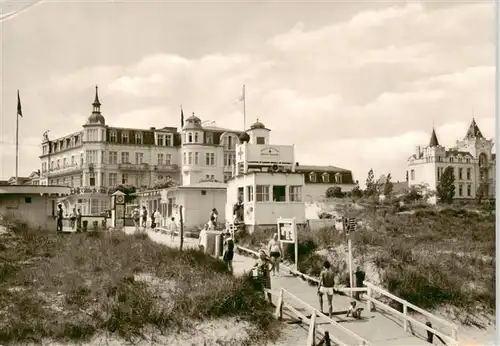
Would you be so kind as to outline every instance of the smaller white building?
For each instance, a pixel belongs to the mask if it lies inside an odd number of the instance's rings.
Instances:
[[[232,177],[228,182],[226,212],[229,221],[233,221],[233,212],[235,204],[241,201],[243,205],[243,221],[251,233],[256,226],[276,226],[277,218],[295,218],[298,225],[306,223],[305,212],[305,205],[303,199],[304,175],[295,171],[294,145],[276,145],[270,144],[270,131],[261,123],[257,121],[247,132],[240,137],[242,144],[236,146],[236,163]]]

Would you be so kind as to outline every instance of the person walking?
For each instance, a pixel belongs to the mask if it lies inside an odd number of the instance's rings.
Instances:
[[[230,232],[226,233],[226,238],[224,242],[224,245],[223,260],[226,264],[231,274],[233,274],[233,267],[232,263],[234,255],[234,241],[232,238]]]
[[[205,252],[205,248],[207,233],[209,227],[208,222],[200,232],[199,237],[199,241],[198,246],[201,251]]]
[[[153,215],[154,215],[154,220],[155,224],[154,228],[155,227],[158,225],[160,225],[161,228],[161,212],[160,214],[159,210],[156,210]]]
[[[147,219],[148,213],[146,207],[147,206],[143,206],[142,211],[142,226],[145,230],[147,226]]]
[[[75,230],[76,228],[76,208],[74,208],[73,207],[72,212],[70,216],[70,226],[72,230]]]
[[[177,225],[173,216],[171,219],[171,221],[169,226],[170,230],[171,240],[173,242],[175,242],[175,238],[177,231]]]
[[[63,231],[63,213],[62,204],[58,204],[58,207],[56,219],[56,229],[58,233],[62,233]]]
[[[273,264],[269,259],[264,249],[259,252],[259,258],[258,262],[254,265],[253,276],[257,280],[258,286],[264,293],[266,289],[269,290],[271,289],[271,279],[270,272],[273,268]],[[268,299],[270,304],[272,305],[272,296],[270,292],[266,292],[265,296],[266,295]]]
[[[154,230],[156,226],[155,221],[156,221],[155,216],[156,210],[154,210],[151,214],[151,229]]]
[[[82,214],[80,209],[78,209],[76,215],[76,232],[81,232],[82,230]]]
[[[132,217],[134,221],[135,230],[136,234],[139,230],[140,222],[140,212],[138,208],[135,208],[133,212],[132,213]]]
[[[281,243],[278,239],[278,233],[275,233],[273,237],[269,242],[268,247],[269,254],[272,262],[273,264],[273,276],[278,275],[279,277],[279,266],[283,252],[281,245]]]
[[[329,261],[324,261],[324,268],[320,274],[320,279],[318,287],[318,293],[320,308],[321,313],[323,313],[323,295],[326,294],[328,302],[329,310],[329,317],[332,318],[333,312],[333,299],[335,280],[335,274],[332,269]]]

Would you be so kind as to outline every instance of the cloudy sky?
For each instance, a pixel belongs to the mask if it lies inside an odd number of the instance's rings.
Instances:
[[[353,170],[355,178],[363,182],[370,167],[378,175],[390,172],[395,180],[404,180],[407,158],[418,144],[427,144],[434,123],[441,143],[449,146],[463,137],[474,113],[483,134],[494,137],[494,2],[339,2],[326,3],[261,1],[247,2],[145,2],[89,1],[43,2],[12,15],[21,5],[1,0],[4,18],[1,27],[2,58],[1,71],[0,174],[3,179],[15,174],[15,138],[16,90],[20,89],[24,115],[20,122],[20,176],[39,168],[40,141],[45,130],[53,137],[80,130],[90,113],[95,84],[99,84],[103,115],[108,125],[138,127],[179,126],[179,108],[181,103],[186,113],[194,112],[203,120],[214,120],[218,126],[243,129],[242,104],[236,102],[243,84],[247,84],[247,124],[258,119],[271,129],[271,141],[278,144],[295,144],[297,159],[302,164],[334,165]]]

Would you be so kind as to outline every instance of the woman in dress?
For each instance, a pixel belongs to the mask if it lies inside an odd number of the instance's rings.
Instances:
[[[273,270],[274,266],[267,255],[265,250],[261,250],[259,254],[259,258],[258,262],[254,265],[254,269],[256,269],[257,278],[259,283],[260,289],[264,290],[266,289],[271,290],[271,279],[270,272]],[[272,305],[272,296],[270,292],[267,292],[267,298]]]

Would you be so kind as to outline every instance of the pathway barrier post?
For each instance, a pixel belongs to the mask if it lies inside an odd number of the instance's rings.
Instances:
[[[312,311],[309,329],[307,344],[307,346],[313,346],[315,345],[316,319],[316,310],[313,309]]]
[[[280,290],[278,301],[276,305],[276,309],[275,316],[277,319],[282,320],[283,316],[284,295],[284,291],[282,287]]]
[[[180,220],[180,251],[184,250],[183,249],[184,237],[184,231],[183,214],[183,205],[179,206]]]

